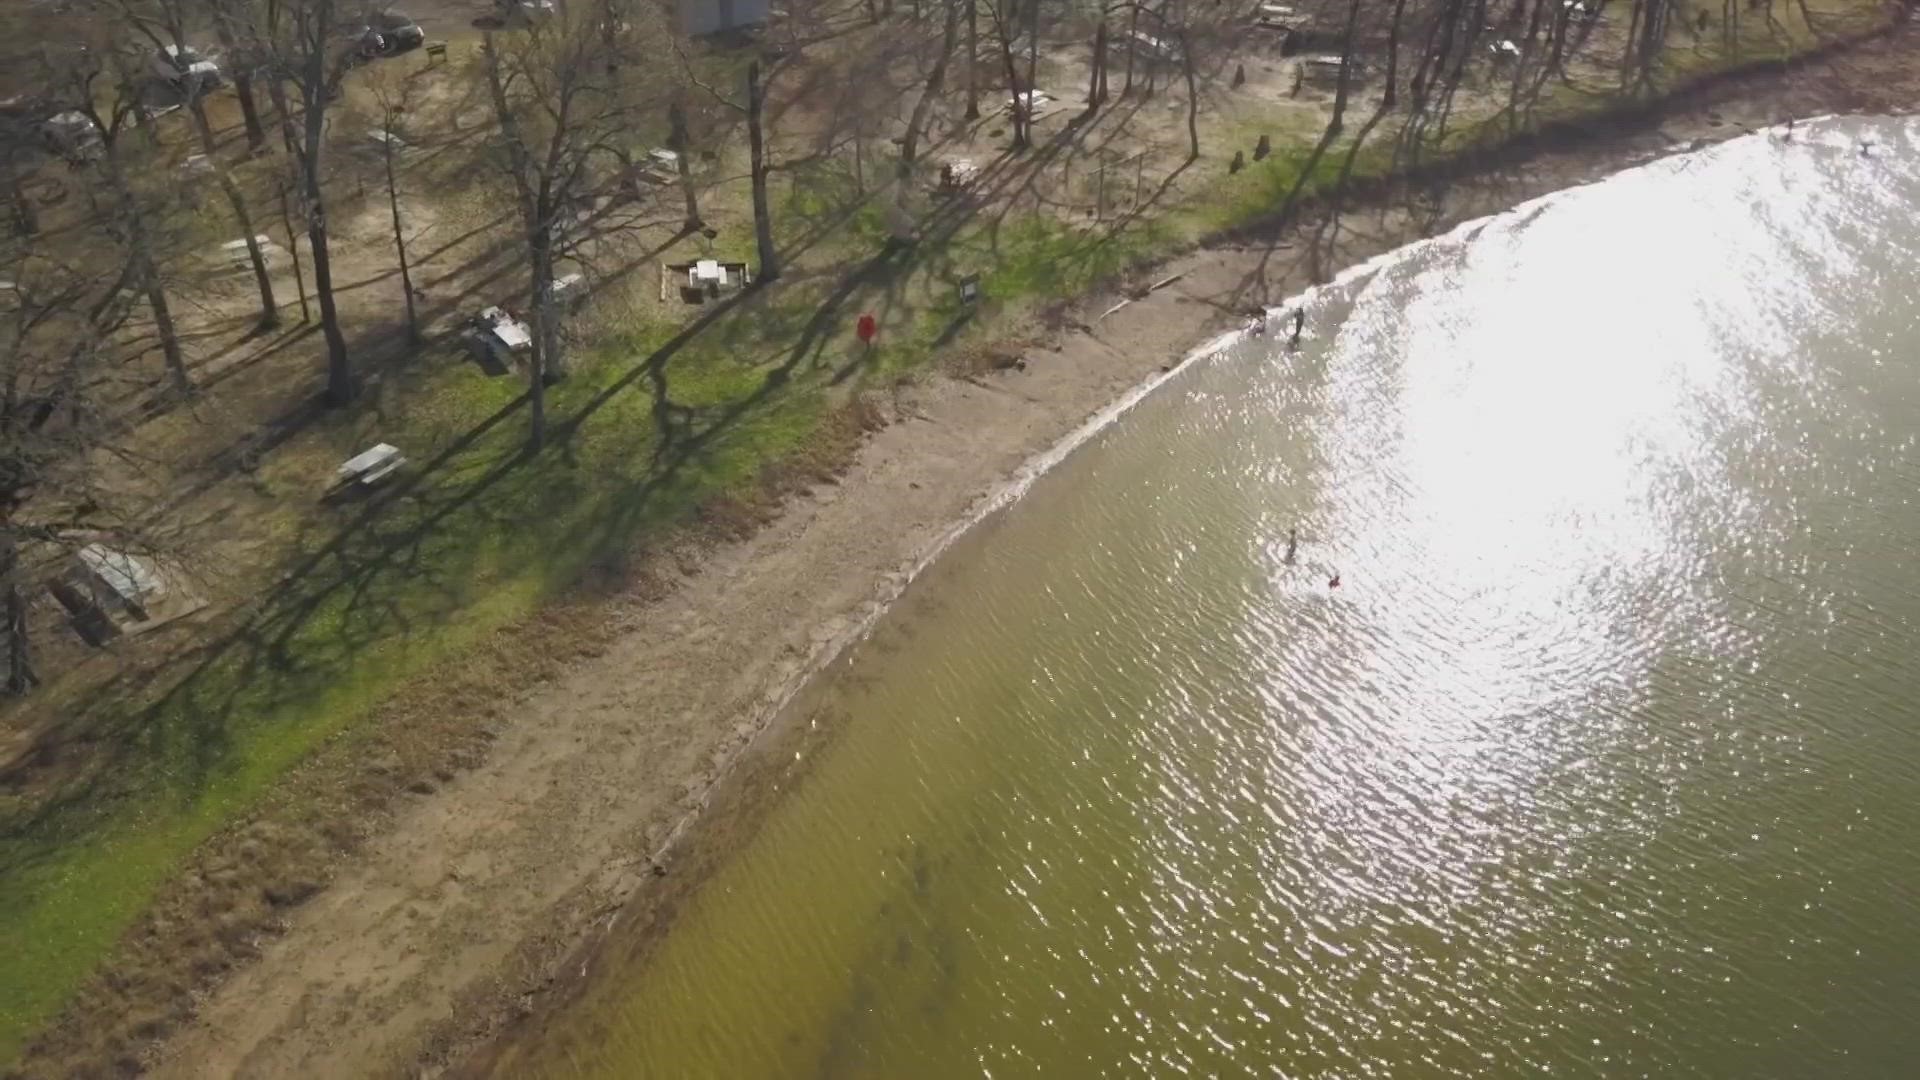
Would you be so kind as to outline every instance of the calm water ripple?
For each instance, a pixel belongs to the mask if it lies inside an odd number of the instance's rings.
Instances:
[[[1920,670],[1920,360],[1920,120],[1826,120],[1653,164],[1399,253],[1312,295],[1304,347],[1256,338],[1191,368],[1076,453],[938,564],[811,704],[834,732],[755,838],[704,886],[646,965],[613,965],[576,1006],[507,1051],[502,1074],[664,1077],[1267,1076],[1910,1076],[1920,1048]]]

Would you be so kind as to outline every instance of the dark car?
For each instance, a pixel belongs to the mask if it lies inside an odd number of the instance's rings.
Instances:
[[[423,46],[425,38],[424,31],[409,16],[393,11],[385,11],[370,16],[360,36],[359,48],[362,56],[368,58],[397,56]]]

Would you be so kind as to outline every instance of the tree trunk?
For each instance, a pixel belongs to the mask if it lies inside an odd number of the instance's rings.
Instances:
[[[1189,36],[1183,28],[1179,38],[1188,99],[1187,121],[1190,143],[1188,162],[1197,161],[1201,155],[1200,143],[1197,125],[1198,92],[1194,58]]]
[[[289,252],[293,264],[303,323],[312,321],[298,249],[298,234],[293,225],[288,201],[286,180],[283,176],[277,183],[283,227],[287,235]],[[267,83],[269,96],[274,106],[287,159],[294,167],[294,180],[298,182],[300,171],[298,164],[299,158],[294,133],[294,127],[282,84],[279,80],[270,78]]]
[[[759,64],[755,61],[749,63],[747,71],[748,117],[752,200],[757,248],[760,265],[759,280],[764,283],[776,280],[780,271],[772,233],[767,185],[768,168],[765,154],[763,124],[764,103]]]
[[[169,377],[175,392],[183,396],[192,394],[193,386],[187,372],[169,306],[157,272],[145,211],[127,180],[121,156],[120,137],[111,124],[103,124],[90,113],[96,127],[102,134],[106,177],[125,217],[128,256],[152,313]],[[137,100],[134,81],[126,68],[120,67],[117,72],[125,100]],[[154,118],[144,115],[140,125],[151,136]]]
[[[39,220],[36,211],[20,177],[14,174],[9,181],[10,196],[13,208],[16,234],[22,236],[32,236],[39,232]]]
[[[600,22],[601,47],[605,57],[605,66],[612,99],[616,103],[624,102],[618,35],[619,14],[615,0],[603,0]],[[613,142],[612,150],[620,164],[621,187],[628,199],[637,202],[643,198],[639,175],[636,171],[630,147],[625,138],[616,138]]]
[[[947,0],[947,13],[939,52],[923,93],[912,111],[903,137],[901,158],[897,174],[903,181],[909,177],[916,158],[918,141],[932,104],[940,95],[957,32],[959,11],[956,0]]]
[[[332,287],[329,244],[319,182],[310,168],[305,178],[303,202],[307,217],[307,234],[314,272],[316,298],[319,304],[322,327],[328,350],[326,397],[329,403],[338,406],[351,402],[357,393]],[[318,148],[316,144],[311,151],[317,155]]]
[[[253,89],[252,71],[243,58],[232,23],[232,13],[223,0],[211,5],[217,38],[229,58],[236,95],[240,105],[249,153],[256,153],[265,145],[266,134],[260,118]]]
[[[543,448],[546,436],[545,391],[549,366],[556,366],[557,334],[553,316],[552,288],[551,224],[536,213],[533,231],[529,236],[531,271],[531,307],[534,318],[534,338],[529,377],[529,450],[536,452]]]
[[[329,244],[320,172],[326,89],[318,69],[325,58],[317,53],[303,85],[304,139],[296,142],[284,96],[277,83],[270,83],[297,169],[300,199],[314,271],[315,292],[328,351],[326,400],[338,407],[352,401],[357,391],[332,289]]]
[[[700,229],[704,225],[699,209],[695,186],[692,179],[689,157],[690,153],[690,140],[684,110],[678,101],[670,102],[668,110],[669,128],[669,148],[676,154],[676,168],[677,180],[682,192],[685,206],[684,226],[690,232]]]
[[[194,388],[185,366],[170,308],[149,252],[145,250],[142,238],[142,249],[136,257],[141,261],[140,272],[169,375],[175,391],[183,396],[192,394]]]
[[[967,100],[965,119],[969,121],[978,120],[980,115],[978,105],[977,44],[977,0],[967,0]]]
[[[1096,114],[1103,98],[1102,86],[1104,75],[1108,28],[1104,17],[1096,26],[1092,52],[1092,63],[1089,79],[1089,86],[1085,111],[1087,116],[1091,117]]]
[[[202,152],[206,157],[241,229],[261,301],[260,327],[269,328],[278,324],[277,305],[269,273],[242,192],[218,157],[215,139],[205,111],[203,98],[196,92],[189,92],[189,103],[194,127],[197,132]]]
[[[393,161],[393,147],[391,138],[382,140],[386,182],[389,198],[393,232],[406,309],[409,345],[418,347],[422,340],[418,322],[414,291],[411,281]],[[390,112],[385,122],[387,131],[391,134],[393,118]]]
[[[1030,90],[1022,91],[1016,66],[1011,39],[1010,18],[1003,17],[996,11],[996,27],[1000,41],[1002,58],[1010,93],[1009,105],[1013,128],[1012,149],[1021,151],[1029,146],[1027,113],[1031,103]]]
[[[234,87],[241,110],[249,152],[257,152],[265,146],[266,136],[259,114],[250,75],[240,71],[234,75]]]
[[[174,391],[184,396],[192,393],[193,387],[186,368],[168,303],[154,263],[144,212],[127,184],[119,158],[118,138],[110,137],[106,142],[105,160],[109,179],[126,217],[128,254],[153,316],[165,363]]]
[[[1029,24],[1029,52],[1026,76],[1027,107],[1024,109],[1026,134],[1029,144],[1032,139],[1033,111],[1033,95],[1037,92],[1036,81],[1040,0],[1027,0]]]
[[[283,229],[287,238],[288,248],[296,283],[296,289],[301,310],[301,320],[303,324],[312,321],[304,284],[304,275],[298,251],[297,234],[293,226],[287,197],[285,177],[277,179],[277,186]]]
[[[21,582],[17,546],[10,535],[0,542],[0,579],[4,579],[5,607],[4,617],[5,621],[7,669],[6,690],[15,695],[27,693],[39,680],[32,667],[27,613],[28,605]]]
[[[1132,93],[1134,83],[1135,61],[1138,50],[1136,37],[1140,3],[1136,0],[1129,8],[1128,39],[1126,43],[1127,60],[1123,85],[1122,98]]]

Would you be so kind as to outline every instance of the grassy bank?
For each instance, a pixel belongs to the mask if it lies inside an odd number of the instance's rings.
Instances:
[[[1305,174],[1304,194],[1319,194],[1337,173],[1342,146],[1315,161],[1298,145],[1231,179],[1211,157],[1215,180],[1195,185],[1185,199],[1113,230],[1087,231],[1032,212],[1006,217],[954,208],[932,215],[919,245],[888,247],[878,211],[825,183],[783,206],[785,220],[807,223],[787,240],[806,249],[785,281],[682,326],[608,318],[548,402],[559,426],[552,446],[538,456],[523,453],[525,417],[519,386],[453,364],[398,377],[361,413],[330,419],[325,444],[346,449],[399,433],[415,463],[407,481],[373,504],[291,522],[289,574],[246,624],[194,659],[193,667],[157,700],[100,718],[98,731],[119,745],[121,765],[56,800],[9,816],[0,850],[0,946],[8,976],[0,986],[0,1063],[8,1062],[100,963],[198,845],[225,826],[319,789],[287,789],[283,777],[318,749],[349,765],[370,745],[369,723],[401,687],[481,651],[506,663],[518,652],[536,653],[571,632],[541,619],[582,584],[625,576],[638,554],[688,532],[727,535],[753,526],[784,490],[823,478],[847,460],[865,423],[860,399],[952,352],[991,351],[1036,330],[1034,315],[1214,230],[1255,222]],[[464,695],[437,702],[448,728],[485,725],[499,708],[467,671]],[[312,486],[304,466],[267,459],[255,482],[293,497]],[[957,278],[981,272],[990,303],[971,314],[955,298]],[[881,343],[869,353],[851,340],[851,321],[863,310],[881,316]],[[1368,151],[1355,162],[1357,177],[1384,173],[1392,158]],[[228,911],[206,911],[210,937],[226,931]]]

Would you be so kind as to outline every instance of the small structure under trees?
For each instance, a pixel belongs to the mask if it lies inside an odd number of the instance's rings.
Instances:
[[[675,0],[676,17],[681,32],[690,37],[706,36],[764,25],[769,19],[769,0]]]
[[[183,577],[154,558],[117,550],[97,542],[80,547],[64,576],[53,582],[52,592],[73,618],[75,628],[89,644],[102,645],[115,637],[143,632],[196,612],[206,604],[189,586]]]

